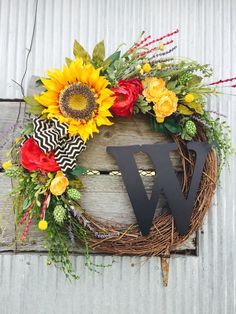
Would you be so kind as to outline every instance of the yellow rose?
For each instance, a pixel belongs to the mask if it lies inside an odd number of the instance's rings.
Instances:
[[[7,161],[3,163],[2,166],[3,169],[6,170],[12,167],[12,162],[11,161]]]
[[[167,89],[166,89],[159,95],[158,99],[155,100],[153,108],[154,111],[156,116],[157,122],[161,123],[162,122],[163,122],[165,117],[169,116],[177,110],[177,105],[178,99],[173,91],[171,91]]]
[[[50,190],[53,195],[57,196],[62,195],[65,191],[68,185],[69,185],[69,181],[68,180],[65,176],[61,171],[58,171],[56,176],[52,181],[50,186]]]
[[[155,101],[159,96],[160,93],[164,90],[165,86],[165,81],[159,78],[153,77],[146,77],[142,82],[143,87],[144,89],[143,94],[148,102],[155,102]]]

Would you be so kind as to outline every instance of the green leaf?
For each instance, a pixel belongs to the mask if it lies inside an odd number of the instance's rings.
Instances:
[[[168,88],[166,89],[173,90],[174,90],[177,84],[177,80],[173,81],[169,81],[166,86]]]
[[[187,86],[189,87],[198,86],[201,82],[203,78],[197,75],[192,75],[192,78],[188,81]]]
[[[188,107],[195,110],[196,112],[202,115],[204,112],[201,104],[200,103],[192,102],[193,103],[188,103]]]
[[[71,187],[81,190],[79,189],[83,189],[83,185],[80,179],[78,178],[70,180],[69,181],[70,188]]]
[[[22,208],[23,206],[23,210],[25,210],[31,205],[32,201],[33,200],[31,200],[27,198],[25,199],[24,200]]]
[[[36,100],[35,100],[34,96],[27,96],[25,97],[24,98],[25,103],[26,101],[27,107],[27,112],[37,115],[41,115],[43,110],[46,109]]]
[[[35,86],[38,87],[43,86],[43,81],[42,83],[41,79],[39,79],[35,81]]]
[[[97,44],[94,48],[92,56],[92,61],[99,66],[101,66],[104,60],[105,56],[105,47],[103,39],[102,41]]]
[[[120,56],[121,52],[119,51],[117,51],[111,55],[104,61],[103,65],[103,69],[105,69],[110,66],[117,60],[121,57]]]
[[[73,60],[67,57],[66,56],[65,60],[68,67],[71,63],[72,61]]]
[[[193,110],[192,112],[187,106],[180,104],[178,107],[178,111],[180,114],[187,115],[191,115],[193,114]]]
[[[85,63],[89,63],[91,60],[91,58],[87,51],[81,46],[83,45],[80,45],[78,41],[75,40],[74,42],[73,53],[75,57],[81,57]]]
[[[77,177],[82,175],[83,174],[87,172],[87,169],[86,168],[79,165],[78,165],[72,170],[67,172],[66,175],[69,180],[73,180],[78,178]]]
[[[26,124],[25,123],[24,128],[21,132],[21,134],[28,135],[32,135],[34,130],[34,127],[32,123],[31,122]]]
[[[149,111],[151,110],[151,106],[149,104],[145,99],[143,96],[139,96],[138,100],[136,101],[134,109],[135,109],[136,113],[140,112],[139,111],[139,110],[144,114],[145,114]]]
[[[172,133],[177,134],[175,133],[180,133],[182,130],[182,128],[174,119],[170,118],[169,119],[167,118],[164,123],[163,123],[167,130]]]
[[[169,133],[168,132],[164,124],[162,123],[157,123],[156,119],[154,118],[156,117],[151,117],[151,126],[154,131],[160,132],[165,134]]]

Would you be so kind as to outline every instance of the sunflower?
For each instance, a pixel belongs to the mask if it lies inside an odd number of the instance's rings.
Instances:
[[[114,97],[112,97],[112,91],[108,88],[109,82],[105,77],[100,75],[101,68],[95,69],[92,64],[83,64],[83,60],[81,58],[77,58],[68,65],[64,65],[63,70],[55,69],[52,71],[47,71],[48,79],[40,78],[46,90],[39,95],[34,95],[35,99],[46,108],[41,112],[47,114],[47,118],[50,119],[54,117],[58,119],[60,123],[68,123],[68,131],[71,136],[76,135],[80,135],[82,139],[86,142],[89,137],[92,137],[94,132],[99,133],[98,127],[102,125],[110,125],[113,123],[107,118],[113,116],[108,109],[113,105]]]

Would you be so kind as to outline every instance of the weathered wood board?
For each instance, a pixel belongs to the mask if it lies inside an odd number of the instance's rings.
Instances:
[[[15,246],[15,234],[14,213],[12,203],[12,201],[8,194],[11,190],[12,186],[11,185],[11,180],[5,177],[4,174],[0,173],[0,252],[5,251],[14,251],[16,247]]]
[[[114,160],[106,151],[107,146],[143,144],[166,142],[170,142],[170,139],[158,133],[152,131],[148,121],[136,117],[128,121],[125,119],[116,119],[115,124],[111,127],[102,127],[101,132],[88,142],[87,150],[79,157],[79,163],[89,169],[103,171],[108,174],[94,175],[86,175],[81,178],[84,185],[81,202],[82,207],[99,219],[104,219],[113,223],[134,223],[136,220],[121,176],[114,175],[110,175],[109,171],[119,170]],[[33,221],[27,239],[22,242],[18,241],[16,246],[14,242],[15,237],[19,238],[20,230],[15,231],[15,226],[13,216],[9,223],[2,242],[1,243],[0,251],[13,246],[11,250],[25,252],[23,251],[45,252],[44,238],[44,234],[37,229]],[[6,132],[10,125],[14,123],[18,114],[19,103],[15,102],[0,102],[2,112],[0,119],[0,124],[1,138]],[[146,154],[139,153],[136,159],[139,169],[149,170],[154,168]],[[186,250],[194,251],[196,247],[195,235],[186,243],[176,251],[180,253]],[[154,176],[142,176],[143,181],[148,195],[151,194]],[[3,191],[9,191],[11,186],[10,181],[1,174],[0,179],[0,185]],[[170,157],[173,165],[178,172],[181,168],[180,159],[174,152]],[[157,207],[156,216],[166,205],[166,201],[162,196]],[[1,150],[0,155],[1,160],[6,160],[5,153],[6,150]],[[0,199],[0,207],[4,203]],[[6,213],[2,220],[4,220],[8,211],[6,209]],[[22,112],[21,119],[25,116]],[[12,137],[8,140],[12,141]]]
[[[1,111],[0,120],[0,163],[6,160],[7,159],[6,154],[11,146],[13,138],[13,137],[17,137],[19,133],[19,127],[24,117],[24,108],[25,104],[23,101],[21,105],[22,109],[21,113],[20,115],[19,112],[19,106],[20,106],[19,102],[0,102],[0,113]],[[19,122],[18,126],[16,126],[17,116]]]

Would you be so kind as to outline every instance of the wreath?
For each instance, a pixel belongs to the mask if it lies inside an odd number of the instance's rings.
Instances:
[[[232,148],[227,125],[212,115],[217,113],[208,111],[206,105],[208,96],[220,94],[216,87],[219,83],[232,82],[235,78],[208,83],[203,82],[212,75],[211,66],[187,59],[172,57],[171,53],[177,48],[173,44],[173,37],[178,30],[158,38],[152,39],[143,32],[135,43],[123,53],[119,47],[112,55],[105,59],[105,47],[103,41],[96,45],[91,56],[76,40],[74,44],[74,59],[66,58],[66,63],[61,70],[55,69],[47,72],[47,78],[40,78],[36,83],[43,91],[38,95],[30,95],[24,98],[29,115],[28,119],[21,131],[21,136],[17,138],[9,154],[11,159],[3,163],[2,167],[10,178],[17,179],[17,184],[12,191],[17,222],[21,228],[20,240],[24,242],[33,218],[37,220],[38,228],[46,234],[49,263],[53,262],[63,270],[67,277],[79,278],[73,269],[69,256],[70,248],[83,248],[86,258],[86,264],[91,270],[97,267],[90,262],[90,251],[114,254],[147,255],[162,255],[184,242],[202,223],[204,216],[210,205],[220,171],[232,152]],[[83,196],[82,176],[88,171],[79,162],[78,156],[85,150],[90,138],[104,125],[113,126],[112,117],[130,117],[137,114],[149,116],[151,129],[169,135],[177,145],[183,167],[182,192],[187,193],[190,181],[194,170],[195,154],[186,148],[186,143],[192,140],[200,142],[206,141],[211,144],[211,149],[207,156],[195,202],[188,232],[184,235],[180,235],[171,214],[167,211],[154,218],[148,235],[143,237],[137,224],[130,225],[110,224],[96,219],[80,207],[80,200]]]

